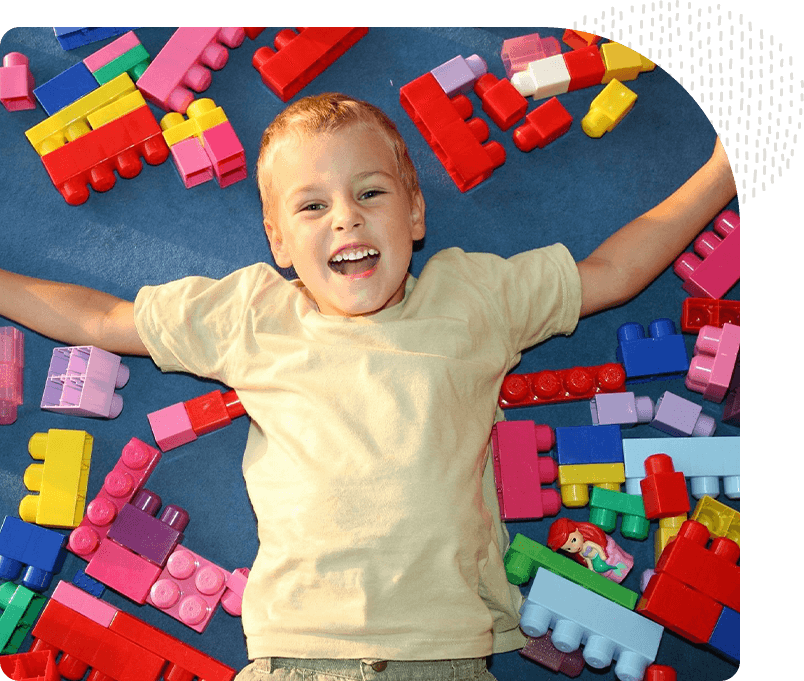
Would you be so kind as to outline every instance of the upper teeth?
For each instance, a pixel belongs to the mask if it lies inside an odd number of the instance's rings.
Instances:
[[[363,248],[352,251],[341,252],[332,258],[332,262],[340,262],[344,260],[349,260],[349,261],[361,259],[370,255],[380,255],[377,250],[370,248]]]

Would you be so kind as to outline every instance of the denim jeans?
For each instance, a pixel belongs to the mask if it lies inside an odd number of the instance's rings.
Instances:
[[[346,680],[361,681],[495,681],[495,677],[486,669],[485,658],[452,660],[420,661],[320,659],[261,658],[251,663],[238,674],[234,681],[342,681]]]

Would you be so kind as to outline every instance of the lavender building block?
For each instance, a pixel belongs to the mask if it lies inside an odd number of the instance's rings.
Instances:
[[[654,411],[654,417],[649,424],[659,430],[674,436],[687,436],[706,437],[714,434],[716,427],[715,418],[702,413],[702,406],[681,397],[669,391],[665,391],[658,399]]]

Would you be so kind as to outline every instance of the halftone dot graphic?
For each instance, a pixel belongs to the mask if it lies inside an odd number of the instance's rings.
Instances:
[[[612,7],[602,10],[599,16],[585,16],[572,27],[622,43],[643,54],[674,77],[700,105],[712,122],[725,147],[737,181],[740,203],[745,202],[767,188],[790,167],[800,133],[804,106],[804,81],[796,78],[793,59],[770,33],[742,14],[723,7],[678,0],[659,1],[631,5],[627,10]]]

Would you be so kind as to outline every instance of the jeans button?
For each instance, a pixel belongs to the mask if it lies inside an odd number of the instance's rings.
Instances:
[[[372,669],[377,672],[383,672],[387,667],[389,663],[385,660],[381,660],[371,664]]]

